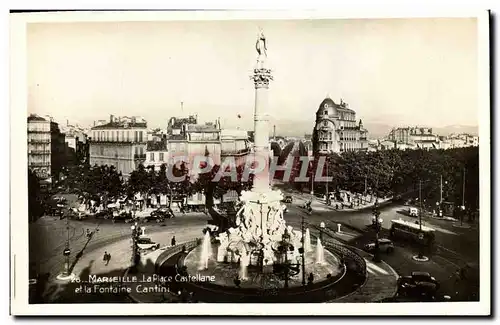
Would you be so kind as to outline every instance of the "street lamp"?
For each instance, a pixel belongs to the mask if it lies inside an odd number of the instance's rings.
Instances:
[[[302,214],[301,227],[301,233],[302,237],[301,239],[302,247],[299,248],[299,253],[301,254],[302,262],[302,285],[304,286],[306,285],[305,270],[305,225],[304,214]]]
[[[373,259],[376,263],[381,261],[379,247],[379,234],[383,220],[383,219],[378,216],[380,216],[380,212],[378,208],[378,200],[376,200],[373,209],[372,224],[374,225],[375,229],[375,253]]]
[[[326,223],[322,222],[320,224],[320,240],[323,241],[322,235],[325,228],[325,224]]]
[[[64,273],[66,276],[70,276],[69,258],[71,251],[69,247],[66,247],[63,252],[63,254],[65,258],[65,269]]]
[[[135,222],[135,224],[131,226],[132,234],[132,268],[136,268],[139,261],[140,256],[138,250],[137,240],[140,235],[140,229],[137,222]]]
[[[289,245],[288,240],[290,237],[286,228],[285,231],[282,236],[282,249],[284,253],[284,270],[285,280],[284,287],[288,289],[288,276],[289,272],[288,257],[288,253]]]

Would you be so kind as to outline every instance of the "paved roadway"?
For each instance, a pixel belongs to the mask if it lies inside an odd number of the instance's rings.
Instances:
[[[473,289],[466,280],[457,280],[456,272],[467,263],[472,264],[478,264],[479,250],[479,235],[477,227],[467,229],[454,227],[453,222],[429,218],[423,220],[423,224],[436,230],[437,251],[432,254],[429,262],[421,263],[414,261],[412,257],[418,253],[418,246],[410,243],[395,242],[396,250],[391,256],[384,255],[383,259],[393,267],[396,272],[401,275],[407,275],[414,271],[427,271],[441,282],[441,293],[449,295],[455,300],[470,299],[472,294],[477,294],[477,289]],[[305,200],[295,199],[293,203],[288,205],[289,212],[284,215],[287,222],[296,228],[300,227],[301,218],[304,214],[306,223],[318,226],[323,221],[330,229],[336,229],[338,222],[354,227],[355,229],[342,228],[346,233],[344,241],[353,246],[361,248],[367,243],[373,241],[375,236],[374,232],[365,227],[371,224],[371,209],[366,209],[359,211],[336,211],[319,202],[313,203],[313,214],[306,215],[300,207]],[[380,209],[383,221],[381,235],[386,238],[393,219],[401,219],[413,222],[417,219],[407,216],[404,212],[408,207],[392,203]],[[310,195],[305,195],[305,199],[309,199]],[[354,229],[364,230],[358,232]]]
[[[464,281],[457,283],[455,272],[466,263],[477,263],[479,254],[478,227],[466,229],[454,227],[451,221],[428,219],[423,223],[436,229],[436,242],[439,248],[428,263],[417,263],[412,258],[418,247],[397,242],[395,253],[390,256],[384,256],[384,260],[388,263],[402,276],[415,271],[428,271],[441,282],[443,292],[457,299],[462,299],[470,289]],[[30,226],[30,261],[35,262],[40,273],[49,272],[53,278],[60,272],[64,261],[62,254],[68,235],[66,228],[66,221],[53,217],[45,217]],[[77,252],[83,251],[83,257],[86,251],[98,250],[100,254],[114,243],[129,236],[131,224],[119,223],[112,224],[109,220],[88,219],[84,221],[69,220],[70,245],[73,259]],[[335,223],[340,222],[363,230],[371,221],[371,210],[355,211],[336,211],[316,201],[313,205],[314,210],[312,214],[305,217],[308,224],[319,225],[322,221],[332,228],[336,228]],[[188,228],[197,228],[201,231],[211,217],[203,214],[189,214],[170,219],[161,224],[151,223],[144,224],[147,233],[163,233],[162,236],[153,236],[163,245],[170,244],[171,236]],[[383,222],[382,236],[386,236],[392,219],[416,220],[400,213],[406,207],[392,204],[380,209]],[[351,245],[362,248],[365,243],[374,240],[373,230],[365,233],[343,228],[346,233],[346,240]],[[284,216],[289,224],[299,229],[303,211],[299,207],[304,201],[300,199],[289,205],[289,212]],[[85,235],[86,229],[98,230],[90,241]],[[311,234],[317,234],[312,229]]]

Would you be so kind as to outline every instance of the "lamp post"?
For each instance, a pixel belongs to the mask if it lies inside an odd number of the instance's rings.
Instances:
[[[323,232],[325,228],[325,224],[326,223],[322,222],[320,224],[320,239],[322,243],[323,240]]]
[[[66,276],[70,276],[69,258],[71,251],[69,247],[66,247],[63,252],[63,254],[65,258],[65,262],[64,273]]]
[[[424,243],[424,235],[422,231],[422,216],[423,212],[422,205],[422,182],[420,179],[419,184],[419,209],[418,213],[419,221],[419,233],[420,247],[418,255],[418,259],[424,259],[423,253]]]
[[[135,224],[131,226],[132,234],[132,268],[136,268],[139,261],[139,255],[137,243],[137,238],[139,237],[141,228],[140,230],[136,221]]]
[[[305,224],[304,216],[302,213],[301,228],[301,232],[302,238],[301,243],[302,241],[302,246],[303,247],[299,248],[299,253],[301,254],[302,262],[302,285],[304,286],[306,285],[305,270]]]
[[[379,247],[379,234],[383,219],[378,216],[380,216],[380,212],[378,208],[378,200],[376,200],[373,209],[372,224],[374,225],[375,229],[375,253],[373,259],[376,263],[381,261]]]
[[[285,257],[284,266],[285,280],[284,287],[287,288],[288,288],[289,267],[288,262],[288,256],[289,242],[288,244],[289,236],[288,231],[286,228],[285,231],[283,235],[282,234],[282,239],[283,243],[282,248],[284,252],[284,259]]]
[[[71,252],[70,247],[70,232],[69,219],[69,215],[67,215],[66,218],[66,227],[67,235],[65,247],[63,254],[65,258],[64,269],[64,274],[67,276],[71,275],[70,274],[70,266],[69,257]]]

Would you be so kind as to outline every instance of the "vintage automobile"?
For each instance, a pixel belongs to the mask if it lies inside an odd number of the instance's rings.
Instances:
[[[123,211],[116,214],[113,214],[112,221],[113,223],[118,222],[122,222],[129,223],[135,220],[134,219],[132,212],[129,212]]]
[[[381,252],[385,252],[388,254],[392,253],[394,250],[394,246],[393,242],[389,239],[385,238],[380,238],[378,241],[379,245],[379,249]],[[366,244],[364,248],[365,248],[365,250],[369,252],[373,252],[374,251],[376,247],[376,242],[371,242],[373,243]]]
[[[287,195],[283,198],[282,202],[287,203],[292,203],[293,201],[293,197],[291,195]]]
[[[407,296],[417,297],[425,299],[434,299],[436,295],[439,288],[439,282],[427,272],[413,272],[408,276],[403,276],[398,279],[398,295]]]
[[[150,238],[144,237],[139,237],[141,238],[137,239],[137,244],[138,248],[142,250],[146,250],[150,249],[154,251],[160,247],[160,244],[158,243],[153,242]]]
[[[143,222],[147,222],[154,221],[158,223],[162,222],[166,219],[172,218],[172,214],[168,208],[161,208],[151,212],[150,215],[143,218]]]

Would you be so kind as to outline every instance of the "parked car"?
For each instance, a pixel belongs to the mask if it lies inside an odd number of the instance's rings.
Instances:
[[[101,218],[105,219],[109,219],[113,217],[113,212],[110,210],[102,210],[94,214],[94,217],[98,219]]]
[[[410,216],[414,217],[418,217],[419,211],[419,209],[414,207],[410,207],[408,210]]]
[[[160,247],[160,244],[158,243],[153,242],[150,238],[144,237],[140,237],[137,241],[137,246],[142,250],[146,250],[150,249],[154,251]]]
[[[287,203],[292,203],[293,201],[293,197],[290,195],[286,195],[282,201],[282,202]]]
[[[439,282],[427,272],[413,272],[408,276],[403,276],[398,279],[398,295],[407,296],[417,297],[427,299],[434,299],[439,288]]]
[[[172,215],[168,208],[162,208],[155,210],[150,213],[150,216],[146,216],[143,220],[144,220],[144,222],[154,221],[158,222],[162,222],[166,219],[168,219],[172,217]]]
[[[389,239],[385,238],[380,238],[378,241],[379,245],[379,249],[381,252],[385,252],[388,254],[392,253],[394,250],[394,246],[393,242]],[[365,250],[369,252],[371,252],[375,250],[376,243],[374,242],[373,242],[366,245],[365,246]]]
[[[112,221],[113,223],[122,221],[126,223],[132,222],[134,219],[132,212],[124,212],[126,211],[122,212],[117,215],[115,215],[112,217]]]

